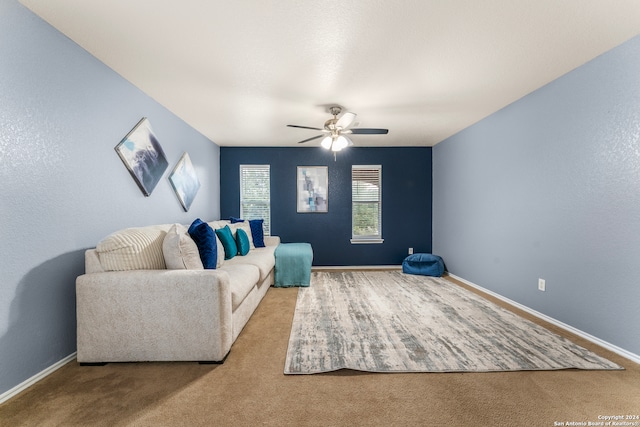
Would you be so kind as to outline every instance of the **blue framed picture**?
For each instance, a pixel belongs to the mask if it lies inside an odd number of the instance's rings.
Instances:
[[[153,132],[147,118],[142,118],[135,126],[115,148],[116,151],[136,183],[145,196],[149,196],[160,180],[165,171],[168,167],[168,162],[163,151],[161,146]]]

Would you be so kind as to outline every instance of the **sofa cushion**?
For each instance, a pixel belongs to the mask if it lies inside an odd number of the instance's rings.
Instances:
[[[200,256],[198,247],[187,231],[186,227],[180,224],[174,224],[169,230],[166,235],[163,242],[163,253],[167,269],[204,269]]]
[[[224,250],[225,256],[225,260],[231,259],[237,255],[238,251],[236,243],[233,235],[228,225],[226,225],[222,228],[214,230],[216,234],[222,243]]]
[[[248,264],[233,264],[225,263],[221,270],[227,271],[229,275],[232,300],[232,310],[236,310],[257,284],[259,279],[259,272],[256,266]]]
[[[249,252],[250,248],[249,240],[246,232],[241,228],[236,229],[236,242],[238,249],[238,255],[245,256]]]
[[[200,258],[205,269],[215,269],[217,266],[217,246],[215,234],[209,225],[198,218],[189,227],[188,232],[196,244],[198,248]]]
[[[241,257],[237,257],[231,260],[226,260],[225,265],[249,264],[258,268],[260,273],[260,281],[264,281],[274,267],[275,263],[274,251],[276,247],[273,246],[262,248],[257,248],[251,251],[245,256]]]
[[[146,269],[166,269],[163,251],[164,238],[171,225],[157,225],[152,226],[124,229],[111,234],[98,243],[96,250],[102,266],[106,271],[122,271]]]

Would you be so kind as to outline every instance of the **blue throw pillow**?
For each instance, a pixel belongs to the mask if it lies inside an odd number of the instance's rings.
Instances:
[[[244,222],[244,219],[237,218],[233,217],[230,217],[230,220],[231,224],[242,222]]]
[[[197,245],[200,257],[201,260],[205,269],[216,269],[217,259],[217,244],[215,234],[212,228],[207,224],[198,218],[189,226],[188,233]]]
[[[246,255],[250,249],[250,244],[248,236],[244,230],[239,227],[236,231],[236,241],[238,250],[238,254],[242,256]]]
[[[238,249],[232,233],[227,224],[225,227],[220,229],[216,229],[215,232],[224,247],[225,255],[225,260],[232,259],[238,253]]]
[[[263,224],[264,220],[262,218],[257,220],[249,220],[249,223],[253,241],[255,247],[265,247],[264,238]]]

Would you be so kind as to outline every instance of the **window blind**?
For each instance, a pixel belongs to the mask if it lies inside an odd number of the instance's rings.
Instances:
[[[352,242],[358,243],[367,242],[380,242],[382,238],[381,223],[381,165],[352,165]]]
[[[264,219],[264,224],[263,226],[265,235],[270,235],[270,165],[240,165],[240,217],[244,219]]]

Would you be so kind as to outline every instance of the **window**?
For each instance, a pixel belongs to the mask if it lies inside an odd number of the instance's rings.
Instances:
[[[264,231],[265,235],[270,235],[270,165],[240,165],[240,217],[246,219],[264,219]]]
[[[352,165],[352,236],[351,243],[382,243],[381,214],[381,165]]]

